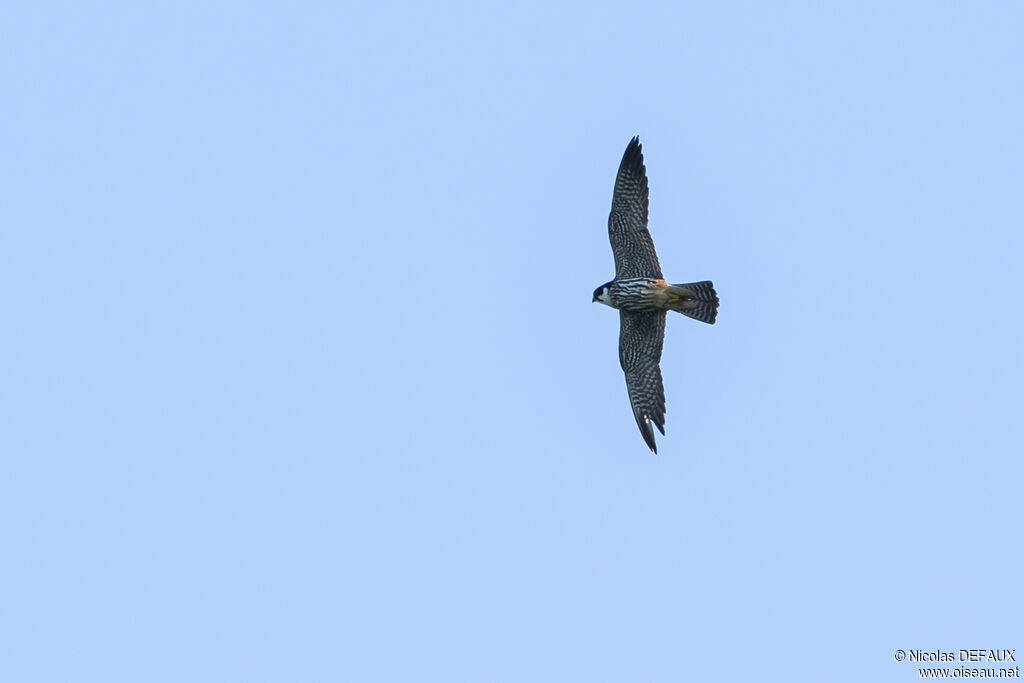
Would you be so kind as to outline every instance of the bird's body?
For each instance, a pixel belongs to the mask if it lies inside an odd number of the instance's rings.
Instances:
[[[703,321],[713,323],[717,307],[717,299],[711,282],[707,281],[695,283],[672,285],[660,278],[629,278],[621,280],[614,280],[599,288],[595,294],[595,300],[618,310],[649,311],[673,310]],[[706,306],[712,302],[715,306]]]
[[[607,284],[597,296],[597,300],[613,308],[638,311],[659,310],[665,308],[668,302],[668,291],[670,286],[662,278],[628,278],[621,280],[614,280]]]
[[[665,400],[660,365],[667,311],[675,311],[712,325],[717,317],[718,299],[711,281],[673,285],[664,280],[651,236],[648,230],[648,186],[641,145],[635,136],[625,151],[616,180],[609,222],[609,235],[615,259],[616,278],[595,289],[593,300],[620,310],[620,363],[624,372],[634,416],[647,445],[656,453],[653,424],[664,435]]]

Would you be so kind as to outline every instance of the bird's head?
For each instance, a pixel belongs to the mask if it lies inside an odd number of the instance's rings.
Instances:
[[[603,284],[594,291],[592,302],[599,302],[609,306],[612,306],[610,294],[610,287],[613,281]]]

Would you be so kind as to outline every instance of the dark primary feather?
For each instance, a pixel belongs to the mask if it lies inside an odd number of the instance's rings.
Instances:
[[[652,422],[664,436],[665,398],[660,366],[664,338],[666,311],[639,312],[620,309],[620,363],[625,375],[628,392],[636,421],[645,441],[652,451],[657,452]]]
[[[609,236],[615,259],[616,269],[616,279],[642,277],[663,278],[652,237],[647,229],[649,196],[648,184],[641,145],[637,136],[630,141],[623,156],[616,178],[609,221]]]

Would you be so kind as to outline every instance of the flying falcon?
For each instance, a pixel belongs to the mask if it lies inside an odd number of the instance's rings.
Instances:
[[[648,184],[639,137],[633,137],[626,149],[617,174],[608,226],[615,263],[615,279],[594,290],[593,300],[620,310],[619,356],[636,422],[647,445],[656,453],[654,426],[664,435],[665,397],[660,367],[667,311],[675,311],[702,322],[714,324],[719,302],[711,281],[671,285],[664,280],[652,238],[648,230]]]

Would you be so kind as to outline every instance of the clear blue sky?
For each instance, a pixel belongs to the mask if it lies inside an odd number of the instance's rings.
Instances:
[[[0,681],[87,681],[917,681],[915,665],[893,661],[896,649],[1024,648],[1022,573],[1024,194],[1024,9],[1015,2],[853,3],[162,3],[13,3],[1,10],[0,341]],[[618,316],[590,297],[614,272],[605,228],[615,169],[632,135],[641,135],[651,182],[651,229],[670,281],[714,279],[722,302],[717,326],[670,318],[663,363],[668,402],[667,432],[652,455],[634,425],[617,359]]]

